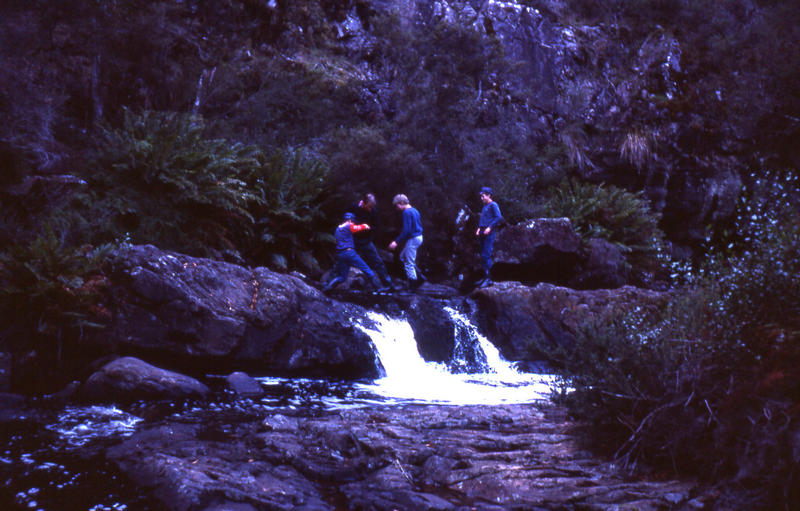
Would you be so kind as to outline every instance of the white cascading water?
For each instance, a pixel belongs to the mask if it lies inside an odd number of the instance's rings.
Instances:
[[[420,356],[411,326],[406,320],[390,318],[382,314],[371,312],[368,317],[376,324],[374,328],[360,326],[373,340],[386,375],[370,384],[360,384],[359,388],[390,400],[461,405],[479,404],[484,405],[526,403],[548,399],[553,385],[553,376],[520,372],[502,358],[496,347],[478,332],[465,316],[452,309],[447,308],[456,328],[463,330],[456,335],[457,342],[475,342],[478,346],[469,346],[467,350],[456,346],[456,353],[471,350],[482,351],[481,361],[485,360],[485,365],[476,373],[451,373],[445,364],[427,362]]]

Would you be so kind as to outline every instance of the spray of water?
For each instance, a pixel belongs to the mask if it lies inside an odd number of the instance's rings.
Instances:
[[[457,330],[457,338],[459,343],[475,343],[466,351],[479,351],[478,358],[486,362],[480,366],[480,372],[470,373],[452,373],[445,364],[426,362],[419,354],[412,329],[406,320],[387,317],[378,313],[369,313],[371,326],[360,326],[372,339],[387,375],[369,384],[361,384],[360,388],[389,400],[459,405],[476,404],[490,405],[495,404],[529,403],[548,399],[554,382],[552,376],[519,372],[507,361],[502,358],[496,348],[472,326],[468,319],[453,309],[447,309]],[[456,345],[456,354],[465,351],[465,347]]]

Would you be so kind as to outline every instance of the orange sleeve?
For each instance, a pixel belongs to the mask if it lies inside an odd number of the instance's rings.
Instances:
[[[356,233],[367,229],[370,227],[366,224],[351,224],[350,229],[351,233]]]

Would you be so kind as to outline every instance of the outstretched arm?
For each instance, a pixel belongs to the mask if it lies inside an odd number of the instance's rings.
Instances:
[[[355,233],[370,229],[370,226],[367,224],[351,224],[350,229],[351,233]]]

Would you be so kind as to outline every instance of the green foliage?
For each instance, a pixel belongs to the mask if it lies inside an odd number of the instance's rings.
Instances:
[[[214,85],[205,101],[203,111],[210,115],[224,114],[214,129],[228,133],[236,133],[237,137],[265,147],[271,145],[299,145],[323,136],[332,130],[358,122],[365,79],[360,71],[340,57],[310,50],[283,60],[261,57],[253,63],[234,62],[219,69],[215,74]]]
[[[305,150],[287,148],[268,155],[263,153],[258,155],[258,165],[248,179],[249,186],[258,196],[257,222],[260,242],[255,249],[255,257],[267,258],[271,267],[282,270],[293,269],[315,272],[320,271],[319,258],[332,238],[331,234],[323,234],[324,218],[320,205],[326,189],[326,178],[329,170],[326,164]]]
[[[96,235],[106,240],[127,238],[136,243],[149,243],[198,255],[208,255],[216,251],[233,250],[241,230],[254,222],[248,206],[260,199],[247,185],[245,179],[258,165],[255,148],[222,140],[203,139],[204,124],[201,118],[192,115],[164,112],[145,112],[138,116],[126,110],[124,125],[118,129],[105,128],[101,130],[97,149],[90,159],[88,179],[91,187],[91,196],[86,199],[87,214],[105,221]]]
[[[563,368],[566,387],[573,389],[563,395],[575,415],[592,423],[595,437],[608,440],[623,461],[633,468],[640,462],[664,465],[710,478],[738,476],[739,483],[763,489],[757,508],[767,508],[797,498],[798,475],[791,455],[794,435],[800,422],[796,396],[800,395],[800,307],[800,218],[795,214],[797,179],[791,175],[762,185],[745,200],[737,228],[746,241],[724,257],[716,257],[688,278],[689,286],[660,311],[638,311],[623,318],[599,318],[579,332],[575,346],[556,355]]]
[[[564,148],[569,164],[577,169],[582,171],[587,168],[592,167],[593,165],[586,151],[587,141],[588,137],[582,127],[574,123],[559,131],[559,139]]]
[[[426,178],[425,173],[429,170],[421,159],[422,155],[412,147],[400,141],[393,141],[389,131],[391,127],[384,125],[370,126],[362,125],[351,129],[343,129],[336,132],[326,149],[331,156],[331,166],[332,172],[329,181],[341,200],[354,197],[366,190],[370,190],[378,196],[390,198],[400,190],[404,190],[413,197],[419,195],[406,188],[412,183],[424,183]]]
[[[659,215],[651,210],[646,200],[640,192],[632,193],[614,186],[606,186],[565,179],[556,187],[550,190],[550,195],[545,206],[547,216],[569,218],[577,232],[586,240],[593,238],[602,238],[615,244],[627,255],[634,268],[644,272],[660,272],[665,269],[666,257],[663,245],[663,234],[658,226]]]
[[[304,149],[284,149],[266,153],[255,147],[206,137],[203,119],[193,115],[167,112],[145,112],[138,116],[126,110],[124,125],[117,129],[104,128],[87,172],[90,190],[73,201],[73,209],[79,213],[80,230],[94,233],[90,241],[123,240],[139,244],[146,243],[195,255],[227,258],[236,261],[270,265],[274,269],[316,271],[329,235],[318,234],[321,222],[320,202],[326,188],[327,165]]]
[[[722,244],[712,254],[708,266],[699,272],[719,296],[714,305],[720,314],[715,322],[720,324],[719,331],[731,344],[746,339],[745,345],[757,358],[762,351],[759,340],[771,342],[768,331],[778,332],[787,340],[800,339],[800,321],[797,313],[800,309],[800,278],[797,273],[800,268],[800,217],[797,213],[797,204],[800,199],[800,179],[795,172],[764,172],[762,177],[755,178],[741,197],[731,230],[718,240]],[[792,325],[792,329],[784,331],[785,325]]]
[[[26,244],[13,244],[0,253],[0,317],[13,345],[5,347],[16,353],[35,352],[35,357],[46,362],[38,369],[44,372],[60,365],[64,348],[68,349],[83,337],[85,330],[102,328],[104,314],[99,306],[105,282],[100,273],[100,266],[106,255],[108,248],[92,249],[66,246],[63,242],[51,229],[47,229],[45,234]]]

